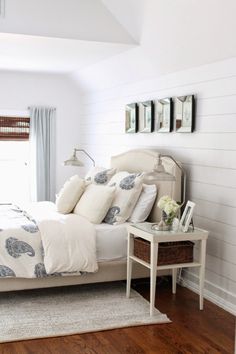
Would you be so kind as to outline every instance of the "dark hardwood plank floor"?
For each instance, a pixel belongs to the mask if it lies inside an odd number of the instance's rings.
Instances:
[[[178,286],[176,295],[171,295],[171,284],[170,279],[165,278],[159,280],[157,290],[156,305],[161,312],[166,313],[173,322],[169,324],[150,325],[85,334],[54,338],[0,344],[0,354],[96,354],[182,354],[208,353],[217,354],[230,354],[234,353],[234,335],[235,317],[208,301],[205,301],[205,307],[204,311],[198,311],[198,296],[192,292],[185,288]],[[135,281],[132,286],[146,298],[149,299],[149,283],[142,281]]]

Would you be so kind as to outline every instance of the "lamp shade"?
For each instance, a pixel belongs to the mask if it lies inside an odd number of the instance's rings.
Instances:
[[[146,173],[144,178],[145,182],[145,183],[149,184],[154,182],[157,181],[172,181],[170,182],[176,181],[176,180],[175,176],[169,173],[165,172],[159,172],[155,170]]]
[[[165,171],[165,169],[162,163],[161,156],[159,155],[156,165],[155,165],[153,170],[151,172],[147,172],[145,175],[145,182],[148,183],[152,183],[156,181],[172,181],[170,182],[176,181],[176,180],[175,176]]]
[[[73,154],[68,160],[64,161],[63,165],[66,166],[75,166],[80,167],[84,166],[83,162],[78,159],[77,156],[77,152],[80,152],[86,155],[92,162],[95,167],[95,162],[93,158],[83,149],[74,148]]]
[[[81,167],[85,165],[79,160],[78,160],[77,156],[72,155],[68,160],[64,161],[64,166],[79,166]]]

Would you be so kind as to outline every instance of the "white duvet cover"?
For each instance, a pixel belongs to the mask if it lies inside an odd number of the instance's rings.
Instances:
[[[96,225],[95,224],[96,236],[97,261],[100,262],[121,261],[126,261],[127,257],[127,227],[128,223],[125,223],[116,225],[112,225],[105,223],[100,224]]]
[[[63,215],[56,212],[55,204],[48,202],[35,203],[23,208],[15,207],[11,205],[7,206],[0,206],[0,277],[16,277],[29,278],[62,275],[70,273],[87,272],[93,272],[97,271],[95,232],[94,226],[82,217],[73,214]]]

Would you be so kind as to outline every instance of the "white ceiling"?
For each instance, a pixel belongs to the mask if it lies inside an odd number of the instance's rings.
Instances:
[[[225,59],[236,56],[236,23],[235,19],[236,9],[236,0],[59,0],[6,0],[6,18],[0,18],[0,69],[43,71],[71,73],[81,87],[89,89],[100,89],[126,82],[136,81]]]
[[[141,38],[143,27],[143,23],[147,1],[145,0],[102,0],[103,3],[107,8],[114,16],[118,21],[131,35],[135,39],[138,44]]]
[[[77,80],[84,89],[92,90],[103,89],[107,87],[116,86],[125,83],[143,80],[186,69],[234,57],[236,57],[236,22],[235,18],[236,10],[236,0],[145,0],[145,6],[143,10],[142,30],[140,36],[139,45],[130,50],[98,63],[93,64],[82,71],[77,70],[76,75]],[[110,7],[119,2],[119,10],[123,5],[125,0],[102,0]],[[119,14],[124,20],[125,8]],[[118,16],[118,10],[112,13]]]
[[[101,42],[93,42],[67,39],[51,38],[35,36],[21,35],[0,33],[0,69],[24,71],[40,71],[51,72],[70,73],[77,70],[81,70],[90,65],[122,52],[131,48],[132,45]]]
[[[109,57],[131,48],[137,43],[123,25],[117,21],[116,17],[107,8],[101,0],[5,0],[5,17],[0,19],[0,69],[67,72],[78,70]]]
[[[121,26],[113,15],[106,7],[101,0],[39,0],[5,0],[5,18],[0,21],[0,32],[40,36],[62,38],[83,40],[105,42],[134,44],[134,41],[128,32]]]

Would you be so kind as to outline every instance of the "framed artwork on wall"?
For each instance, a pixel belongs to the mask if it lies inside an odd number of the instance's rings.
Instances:
[[[190,133],[193,132],[194,128],[194,121],[195,105],[194,96],[192,95],[187,95],[189,96],[184,96],[176,97],[175,102],[175,122],[176,132]]]
[[[126,105],[125,110],[125,132],[128,133],[136,133],[138,130],[138,105],[135,103],[130,104]]]
[[[154,105],[153,101],[146,101],[144,102],[140,102],[138,105],[139,115],[138,124],[139,128],[139,132],[144,133],[149,133],[153,131],[154,125]]]
[[[162,133],[171,132],[173,128],[173,106],[172,99],[170,98],[163,98],[165,99],[156,100],[155,103],[155,131]]]

